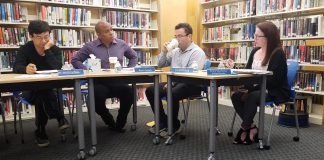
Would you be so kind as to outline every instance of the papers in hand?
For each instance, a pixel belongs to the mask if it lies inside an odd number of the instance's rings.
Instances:
[[[232,69],[233,72],[240,74],[240,73],[243,74],[269,74],[272,72],[270,71],[261,70],[247,69]]]
[[[47,74],[56,73],[59,71],[57,70],[43,70],[41,71],[36,71],[37,74]]]

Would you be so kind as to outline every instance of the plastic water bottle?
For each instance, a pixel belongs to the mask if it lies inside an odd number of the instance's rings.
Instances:
[[[122,67],[119,61],[117,61],[115,65],[115,72],[120,72],[122,69]]]
[[[222,61],[220,61],[218,67],[218,69],[225,69],[224,62]]]
[[[62,70],[71,70],[72,68],[73,67],[69,64],[67,63],[69,62],[65,62],[63,66],[62,65]]]
[[[198,65],[197,61],[193,61],[192,65],[190,66],[193,68],[193,72],[198,72]]]

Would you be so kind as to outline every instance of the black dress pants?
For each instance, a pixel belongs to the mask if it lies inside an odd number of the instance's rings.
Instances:
[[[188,96],[199,95],[201,92],[202,88],[199,86],[190,84],[180,83],[175,83],[172,87],[172,97],[173,111],[172,109],[173,117],[173,124],[174,130],[180,127],[180,122],[178,118],[179,108],[179,101],[183,99],[190,97]],[[159,99],[160,119],[160,128],[167,128],[167,116],[165,112],[164,111],[161,98],[167,96],[167,88],[164,87],[166,83],[160,83],[159,86]],[[151,86],[146,89],[146,95],[151,107],[153,112],[154,112],[154,86]]]
[[[112,117],[112,116],[107,108],[105,103],[107,98],[117,97],[120,101],[120,108],[118,111],[118,115],[116,119],[116,127],[119,128],[123,128],[125,125],[127,121],[127,117],[131,107],[133,103],[133,92],[132,87],[127,84],[113,84],[105,82],[104,79],[96,79],[94,83],[95,101],[95,110],[97,114],[101,116],[104,121],[107,117]]]
[[[45,90],[40,90],[24,91],[23,93],[23,97],[30,103],[34,105],[35,105],[35,119],[36,117],[35,123],[37,127],[37,129],[44,130],[46,125],[48,121],[48,119],[57,118],[55,119],[59,120],[65,117],[64,116],[63,112],[60,107],[58,102],[57,93],[55,89],[49,89]]]
[[[247,93],[247,95],[243,97],[244,93],[240,91],[235,92],[231,97],[232,102],[235,110],[242,120],[242,122],[241,127],[246,130],[247,129],[249,129],[253,123],[253,120],[255,115],[257,111],[257,107],[259,106],[260,102],[261,91],[260,90],[256,90],[249,93]],[[266,101],[268,101],[272,99],[267,93],[266,96]]]

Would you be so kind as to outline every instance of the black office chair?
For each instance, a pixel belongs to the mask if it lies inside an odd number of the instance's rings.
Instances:
[[[23,97],[22,96],[22,92],[20,91],[16,91],[14,92],[13,93],[13,97],[12,102],[13,102],[14,120],[14,128],[16,135],[17,133],[17,129],[16,125],[17,121],[17,111],[18,113],[18,119],[20,131],[21,139],[21,143],[24,143],[24,135],[22,122],[21,113],[22,115],[21,111],[24,105],[29,105],[29,106],[33,105],[31,104]],[[63,97],[58,96],[58,103],[60,106],[60,111],[63,112],[64,112],[63,107]],[[61,130],[61,142],[66,142],[65,130]],[[62,95],[62,89],[60,88],[55,90],[57,91],[57,95]]]
[[[188,117],[190,106],[190,101],[193,100],[199,100],[204,99],[206,98],[208,106],[209,111],[210,109],[210,104],[209,97],[208,86],[204,86],[202,90],[201,94],[191,96],[186,99],[187,105],[185,108],[184,101],[184,100],[185,99],[181,100],[183,110],[184,118],[181,122],[184,125],[183,130],[180,135],[180,139],[184,139],[186,138],[185,133],[187,127]],[[210,68],[211,66],[211,61],[207,60],[204,65],[204,70],[206,70]],[[216,135],[219,135],[221,133],[219,129],[217,127],[217,122],[216,125]]]
[[[2,122],[4,131],[4,135],[6,143],[7,143],[8,145],[9,141],[7,137],[7,130],[6,126],[5,113],[5,107],[4,103],[0,100],[0,113],[2,117]]]
[[[299,134],[300,136],[299,129],[299,124],[298,119],[297,106],[295,102],[296,100],[296,93],[293,87],[293,83],[297,73],[298,67],[298,62],[290,60],[287,60],[287,65],[288,69],[287,73],[288,85],[291,89],[290,97],[289,101],[284,103],[284,104],[289,105],[293,105],[294,107],[295,123],[297,132],[297,136],[293,137],[293,140],[297,142],[298,140],[299,142]],[[270,149],[270,138],[272,127],[274,117],[277,106],[273,101],[269,101],[265,103],[265,106],[271,106],[273,109],[271,120],[268,133],[267,142],[265,146],[264,145],[265,149]],[[235,111],[231,125],[230,131],[228,132],[228,136],[233,136],[233,128],[235,120],[236,114],[236,112]]]

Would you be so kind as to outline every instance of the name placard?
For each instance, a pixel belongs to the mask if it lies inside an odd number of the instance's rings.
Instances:
[[[193,68],[181,67],[173,67],[175,68],[171,68],[171,72],[178,73],[193,73],[194,69],[193,71]]]
[[[59,70],[58,72],[58,76],[63,76],[78,75],[83,75],[84,73],[85,72],[81,69],[75,69],[71,70]]]
[[[208,69],[207,71],[207,75],[225,75],[236,74],[232,72],[231,69]]]
[[[135,67],[134,70],[134,72],[155,72],[155,68],[153,67]]]

